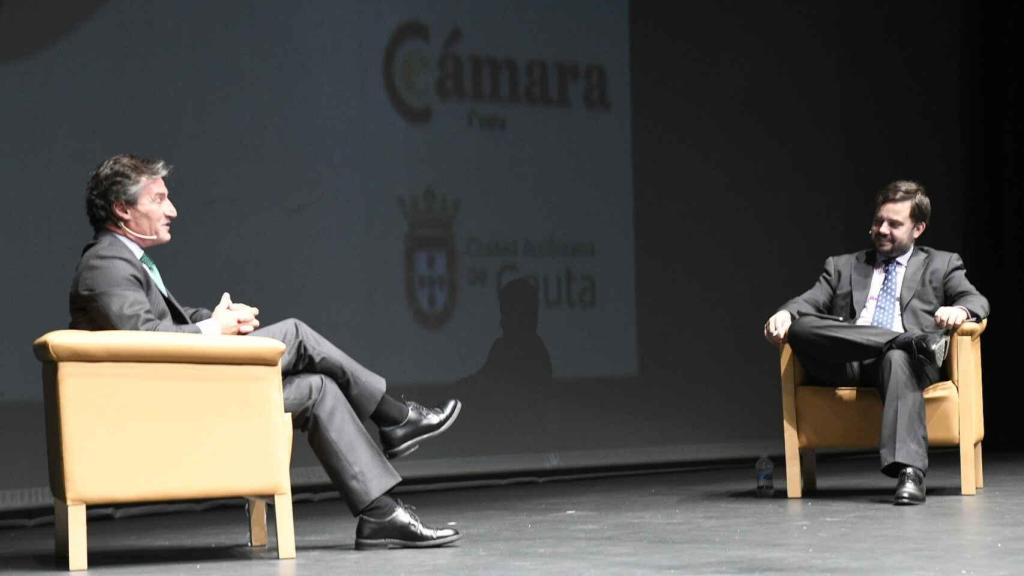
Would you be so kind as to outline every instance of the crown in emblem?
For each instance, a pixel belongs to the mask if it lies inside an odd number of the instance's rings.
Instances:
[[[428,187],[419,195],[414,194],[407,197],[399,197],[399,203],[410,230],[419,234],[451,236],[455,218],[458,212],[460,204],[459,199],[449,199],[445,194],[437,194],[432,188]]]

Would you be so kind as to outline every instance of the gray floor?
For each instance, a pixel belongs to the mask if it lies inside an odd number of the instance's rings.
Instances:
[[[435,550],[364,552],[353,551],[354,522],[337,499],[295,503],[298,559],[278,562],[273,549],[255,550],[245,547],[246,532],[242,508],[227,505],[203,511],[92,520],[89,525],[90,573],[146,575],[191,574],[351,574],[617,574],[671,573],[686,574],[1024,574],[1024,456],[987,455],[985,488],[976,497],[960,497],[956,454],[934,454],[926,506],[897,508],[890,504],[893,482],[877,473],[872,460],[861,457],[819,463],[819,492],[798,502],[785,499],[780,469],[775,499],[753,496],[753,463],[749,466],[404,494],[427,522],[439,524],[455,521],[466,537],[455,546]],[[63,573],[51,557],[53,525],[0,529],[0,572],[26,574]]]

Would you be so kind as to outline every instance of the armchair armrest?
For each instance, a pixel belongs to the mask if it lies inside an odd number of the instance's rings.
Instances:
[[[136,362],[250,365],[276,366],[285,350],[284,344],[274,339],[251,336],[209,336],[194,334],[115,330],[105,331],[58,330],[47,333],[36,340],[33,345],[36,357],[42,362]]]
[[[959,426],[961,447],[970,446],[982,441],[984,436],[981,347],[980,337],[987,326],[987,319],[983,319],[979,322],[964,322],[951,338],[949,357],[947,363],[949,377],[957,387],[960,405],[959,413],[960,419]],[[963,484],[973,486],[974,480],[968,479]]]
[[[985,330],[987,326],[987,319],[983,319],[978,322],[969,321],[962,324],[954,334],[958,336],[969,336],[973,339],[977,339]]]

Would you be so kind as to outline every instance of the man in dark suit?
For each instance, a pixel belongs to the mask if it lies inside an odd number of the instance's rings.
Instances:
[[[923,388],[939,380],[949,343],[948,333],[966,321],[982,319],[989,314],[989,303],[968,280],[960,255],[914,244],[926,228],[930,214],[930,201],[923,186],[911,181],[895,181],[884,188],[877,197],[875,216],[869,231],[875,249],[829,257],[815,286],[784,304],[764,325],[764,336],[775,345],[788,340],[807,373],[820,384],[878,386],[884,403],[880,447],[882,473],[898,478],[895,504],[919,504],[925,501],[924,478],[928,464]]]
[[[401,402],[386,394],[386,380],[355,361],[304,323],[294,318],[260,328],[257,308],[232,301],[226,292],[213,310],[183,306],[171,295],[151,258],[143,250],[171,241],[170,227],[177,214],[163,179],[171,170],[164,163],[121,154],[102,163],[92,175],[87,187],[87,214],[97,235],[84,249],[70,289],[71,328],[91,330],[148,330],[217,335],[255,335],[278,339],[287,346],[282,361],[285,410],[293,415],[293,425],[307,432],[310,445],[352,511],[358,515],[356,549],[441,546],[456,541],[461,535],[452,528],[429,528],[388,493],[402,479],[387,460],[407,454],[419,447],[420,442],[445,431],[459,414],[461,403],[452,399],[439,409],[429,409],[412,402]],[[366,417],[378,424],[385,456],[362,423]]]

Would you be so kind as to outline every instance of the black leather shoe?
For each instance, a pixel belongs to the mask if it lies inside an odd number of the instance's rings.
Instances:
[[[944,333],[923,333],[913,334],[904,332],[899,335],[888,344],[889,349],[895,348],[905,351],[915,359],[941,368],[949,349],[949,336]]]
[[[387,457],[392,459],[407,455],[418,448],[420,442],[440,434],[449,428],[458,416],[461,410],[461,404],[459,400],[452,399],[447,401],[442,407],[434,409],[424,407],[414,402],[407,402],[409,415],[404,423],[394,426],[380,428],[380,435]]]
[[[924,481],[924,473],[916,467],[908,466],[900,470],[894,501],[895,505],[910,505],[923,504],[926,499],[926,489]]]
[[[949,336],[943,333],[941,334],[919,334],[914,337],[914,346],[918,357],[929,363],[941,368],[945,360],[949,347]]]
[[[423,525],[419,518],[400,502],[393,514],[387,519],[379,520],[360,515],[356,530],[355,549],[362,550],[400,548],[426,548],[446,545],[461,539],[461,534],[453,528],[431,528]]]

